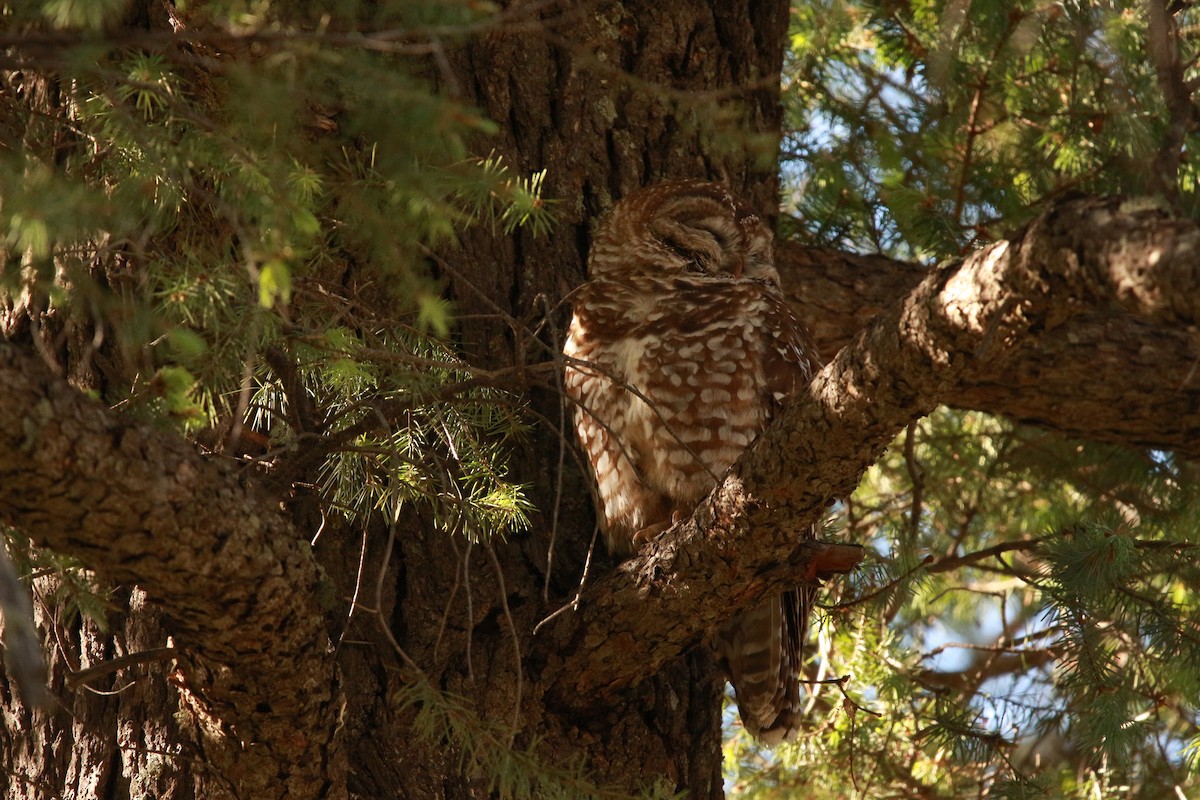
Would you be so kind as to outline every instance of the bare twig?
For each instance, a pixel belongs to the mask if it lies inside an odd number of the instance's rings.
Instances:
[[[383,584],[387,571],[395,541],[396,522],[392,520],[388,528],[388,535],[375,587],[375,605],[373,612],[384,635],[404,663],[416,675],[429,681],[424,672],[399,644],[392,631],[389,623],[382,613]]]
[[[340,648],[346,634],[349,630],[350,623],[356,610],[365,572],[366,558],[368,546],[368,527],[364,524],[362,528],[360,552],[355,578],[355,583],[346,616],[345,625],[339,637],[336,647]]]
[[[446,601],[433,648],[434,661],[437,661],[442,640],[446,630],[450,614],[457,594],[462,584],[461,554],[458,549],[455,539],[452,535],[449,540],[455,555],[455,568],[454,581]]]
[[[473,544],[472,540],[468,538],[466,548],[462,558],[462,565],[463,583],[466,591],[467,621],[465,628],[466,641],[465,646],[465,658],[467,669],[467,680],[473,686],[475,681],[472,659],[472,651],[473,631],[475,623],[474,619],[473,602],[470,581],[470,557]]]
[[[110,659],[104,661],[89,667],[72,671],[67,674],[65,679],[68,686],[72,688],[81,687],[101,676],[140,664],[173,659],[179,652],[177,648],[169,646],[141,651]]]
[[[1184,78],[1184,70],[1180,60],[1178,30],[1175,20],[1168,10],[1166,0],[1147,0],[1148,28],[1147,49],[1155,70],[1158,85],[1169,113],[1169,121],[1154,162],[1154,169],[1151,179],[1151,188],[1171,200],[1178,201],[1178,175],[1186,137],[1196,127],[1197,111],[1191,95],[1191,89]]]
[[[487,541],[486,548],[496,573],[502,607],[512,640],[514,649],[514,658],[516,677],[515,697],[512,724],[507,745],[511,748],[520,729],[520,715],[523,686],[523,674],[521,644],[509,606],[502,568],[491,542]]]
[[[853,714],[859,711],[861,711],[876,717],[883,717],[880,713],[872,710],[863,706],[852,698],[845,689],[845,685],[852,677],[848,674],[840,677],[817,680],[802,680],[799,682],[809,685],[833,685],[837,687],[843,696],[843,707]]]
[[[599,524],[593,527],[592,537],[588,549],[582,574],[574,596],[570,602],[555,611],[537,623],[532,632],[535,636],[543,626],[569,610],[574,611],[578,610],[579,602],[585,587],[599,533]]]

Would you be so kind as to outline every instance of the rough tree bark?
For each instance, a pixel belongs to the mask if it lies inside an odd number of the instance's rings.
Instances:
[[[1078,309],[1049,335],[1036,339],[1037,358],[1014,359],[1007,371],[990,374],[980,373],[940,402],[960,408],[985,411],[1090,440],[1174,451],[1190,459],[1200,458],[1200,443],[1194,434],[1200,424],[1200,338],[1193,326],[1167,326],[1101,307]],[[927,268],[878,256],[866,256],[782,242],[776,255],[789,299],[805,312],[820,351],[828,361],[882,310],[905,296],[929,274]],[[1043,381],[1050,366],[1057,378],[1053,392],[1045,391]],[[1151,402],[1142,391],[1129,391],[1129,386],[1156,390]],[[1116,373],[1124,377],[1117,383],[1110,379]]]
[[[275,509],[279,502],[242,485],[232,465],[202,459],[193,446],[176,436],[119,419],[55,374],[33,351],[4,346],[0,350],[0,417],[11,422],[3,428],[3,517],[40,544],[73,555],[113,583],[139,587],[163,610],[169,629],[180,645],[181,692],[200,720],[220,722],[212,731],[203,727],[198,740],[203,757],[244,791],[263,797],[301,796],[316,785],[343,780],[344,763],[332,740],[335,717],[333,662],[317,597],[317,567],[306,542]],[[290,665],[286,677],[278,668],[282,662]],[[243,751],[238,742],[256,743]]]
[[[317,528],[302,502],[280,511],[280,499],[171,437],[114,415],[48,370],[26,342],[0,346],[0,520],[87,564],[107,579],[139,587],[112,638],[84,625],[53,647],[54,688],[66,712],[31,712],[0,682],[0,702],[9,712],[0,747],[11,766],[0,778],[6,797],[163,797],[472,797],[486,795],[487,777],[462,766],[453,742],[426,740],[412,731],[414,713],[395,694],[418,678],[467,697],[482,716],[501,723],[518,747],[540,738],[539,756],[559,763],[582,756],[594,780],[633,791],[656,785],[700,797],[720,796],[719,682],[701,641],[723,617],[776,587],[850,567],[859,555],[852,547],[796,544],[787,533],[822,513],[828,499],[848,492],[898,429],[941,402],[1007,414],[1077,435],[1195,454],[1200,421],[1197,321],[1199,227],[1135,205],[1089,199],[1056,209],[1010,240],[935,270],[790,246],[780,249],[787,285],[831,361],[804,398],[761,439],[693,517],[626,564],[597,567],[578,607],[536,627],[571,598],[591,528],[585,488],[570,459],[547,593],[550,516],[521,541],[471,547],[410,518],[390,530],[324,532],[313,554],[305,545]],[[718,141],[699,110],[740,108],[745,131],[771,138],[778,129],[777,90],[786,2],[588,3],[565,15],[531,3],[546,19],[546,36],[495,32],[452,53],[440,78],[504,124],[498,147],[520,171],[549,167],[548,195],[563,199],[560,230],[548,238],[471,236],[443,264],[461,309],[493,317],[465,330],[472,358],[496,365],[544,361],[556,344],[529,338],[515,321],[552,306],[582,279],[590,223],[615,196],[663,176],[723,177],[768,212],[773,201],[773,168],[744,145]],[[64,684],[66,671],[161,646],[172,635],[176,668],[154,659],[106,677],[108,689],[136,683],[136,696],[98,698]],[[547,430],[523,460],[543,510],[554,505],[559,442]],[[352,595],[360,560],[389,566],[348,626],[344,601],[323,615],[318,561],[340,602]],[[553,364],[526,373],[545,380],[524,386],[545,418],[559,419]]]

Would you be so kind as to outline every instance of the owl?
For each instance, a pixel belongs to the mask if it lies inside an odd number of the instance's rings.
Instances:
[[[807,385],[820,362],[808,332],[783,299],[773,261],[772,234],[757,215],[719,183],[673,180],[636,191],[617,204],[599,225],[588,259],[589,279],[575,294],[574,313],[564,350],[564,384],[574,409],[575,431],[595,479],[600,522],[610,553],[624,557],[689,514],[792,395]],[[773,597],[730,621],[716,635],[715,646],[734,690],[745,729],[769,745],[795,734],[799,724],[801,651],[814,589],[803,587]]]

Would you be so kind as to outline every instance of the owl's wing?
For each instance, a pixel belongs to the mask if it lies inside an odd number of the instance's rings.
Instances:
[[[717,648],[734,688],[741,718],[748,732],[769,746],[793,737],[799,729],[801,718],[800,680],[802,676],[803,648],[812,607],[815,602],[816,587],[803,586],[768,598],[758,606],[735,617],[717,634]],[[763,399],[769,418],[775,416],[791,397],[806,386],[820,365],[818,353],[807,330],[780,296],[770,295],[765,335],[763,368],[766,385]],[[814,524],[799,533],[802,538],[816,538],[817,528]]]
[[[665,498],[646,484],[634,443],[621,440],[621,432],[627,429],[626,420],[630,397],[625,387],[627,380],[612,354],[613,336],[587,314],[578,310],[573,317],[564,351],[567,361],[564,370],[564,389],[574,408],[575,431],[591,470],[601,516],[600,523],[610,554],[629,555],[637,549],[632,537],[649,524],[672,516]]]
[[[765,333],[769,338],[764,347],[764,366],[767,394],[766,400],[771,418],[797,393],[807,386],[821,366],[821,358],[809,332],[779,293],[767,294],[768,309]]]

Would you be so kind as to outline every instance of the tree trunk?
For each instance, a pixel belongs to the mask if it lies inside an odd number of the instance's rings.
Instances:
[[[517,31],[485,38],[449,56],[456,80],[466,98],[504,126],[495,148],[522,173],[546,168],[546,195],[557,200],[558,226],[548,238],[522,231],[504,239],[470,230],[460,249],[444,254],[455,301],[463,313],[487,320],[463,330],[476,359],[505,366],[558,354],[557,336],[529,342],[511,321],[539,317],[548,301],[561,331],[570,312],[559,300],[583,280],[590,229],[616,198],[665,177],[722,179],[773,217],[781,110],[778,90],[787,21],[787,2],[634,0],[580,5],[545,13],[541,34]],[[558,761],[586,753],[596,780],[635,791],[654,785],[700,798],[721,795],[720,707],[722,686],[706,645],[695,649],[595,708],[541,706],[538,669],[553,658],[552,640],[529,632],[574,593],[593,519],[587,487],[572,469],[557,530],[558,562],[550,578],[557,592],[544,599],[549,515],[520,547],[520,553],[448,553],[456,544],[433,535],[407,540],[405,564],[437,564],[437,570],[410,571],[401,616],[413,621],[429,614],[422,598],[449,596],[457,558],[475,580],[474,682],[461,662],[445,670],[442,685],[472,697],[487,716],[509,721],[520,701],[524,732],[545,736],[545,754]],[[560,445],[557,432],[541,429],[530,444],[523,480],[538,488],[538,508],[554,508]],[[505,588],[526,667],[525,675],[516,672],[511,636],[499,611],[494,564],[503,564]],[[532,398],[541,415],[557,421],[561,402],[556,374]],[[413,628],[414,661],[432,663],[432,649],[417,643],[435,632]],[[443,651],[462,651],[465,645],[443,638]]]
[[[521,173],[547,169],[546,194],[556,201],[557,226],[548,238],[525,231],[501,239],[481,230],[467,232],[460,247],[442,255],[458,310],[475,320],[462,331],[475,362],[504,366],[542,359],[562,349],[553,332],[539,341],[527,340],[515,320],[537,318],[549,303],[561,331],[570,309],[559,300],[582,281],[592,226],[613,201],[631,190],[670,176],[724,179],[771,218],[776,210],[776,155],[782,114],[778,90],[788,12],[786,2],[631,1],[586,4],[542,13],[547,36],[500,32],[449,54],[453,75],[440,78],[503,125],[498,139],[487,142]],[[543,739],[541,753],[556,763],[583,758],[594,780],[636,793],[650,786],[699,798],[722,796],[720,712],[723,685],[707,647],[697,648],[593,708],[547,704],[539,674],[556,659],[552,639],[532,633],[537,624],[573,596],[591,537],[593,514],[581,471],[571,468],[560,498],[555,496],[562,444],[556,431],[541,429],[533,434],[519,479],[533,486],[542,519],[528,538],[491,553],[434,535],[403,537],[404,563],[438,566],[406,571],[396,614],[405,621],[406,649],[417,664],[437,664],[442,687],[469,696],[486,718],[514,722],[519,746],[532,734]],[[444,630],[418,621],[441,618],[453,588],[466,571],[471,575],[474,618],[468,621],[460,600],[451,602]],[[531,395],[538,413],[557,421],[562,406],[556,374]],[[410,764],[429,763],[420,741],[409,737]],[[546,595],[546,566],[552,538],[555,558]],[[559,505],[558,531],[551,531],[548,509]],[[496,580],[496,564],[501,565],[508,609]],[[514,657],[513,640],[518,640],[524,667]],[[442,780],[431,762],[429,780]]]
[[[318,700],[334,686],[318,657],[297,657],[295,686],[319,686],[292,745],[286,735],[263,733],[263,714],[238,700],[253,695],[254,679],[239,664],[248,653],[236,641],[224,653],[235,680],[250,681],[250,689],[222,685],[220,664],[193,663],[190,646],[227,640],[214,629],[245,615],[192,619],[172,599],[190,589],[223,597],[241,592],[197,577],[208,572],[199,556],[187,556],[176,575],[186,583],[118,596],[119,609],[107,634],[78,619],[38,620],[52,647],[55,712],[29,711],[9,687],[1,696],[12,721],[0,743],[5,795],[19,798],[287,796],[482,797],[492,788],[492,767],[478,752],[465,753],[461,729],[438,739],[415,734],[412,725],[432,711],[413,685],[461,694],[503,743],[552,765],[579,765],[592,782],[633,793],[687,791],[692,798],[722,795],[720,716],[723,684],[706,646],[696,648],[597,705],[551,704],[540,679],[556,660],[553,639],[533,632],[576,593],[594,524],[583,473],[568,458],[562,497],[555,497],[563,446],[557,432],[541,429],[530,442],[519,478],[535,487],[540,516],[528,537],[494,545],[475,545],[434,530],[418,517],[360,532],[331,522],[323,530],[314,551],[337,598],[358,597],[350,613],[343,602],[325,616],[335,643],[339,745],[321,744],[322,716],[331,707]],[[510,20],[539,23],[539,36],[507,24],[448,53],[449,69],[430,67],[444,91],[459,94],[502,125],[500,136],[477,143],[479,151],[494,149],[521,174],[545,168],[559,224],[547,238],[523,230],[508,238],[483,230],[468,231],[460,245],[440,257],[458,311],[470,319],[461,335],[472,359],[497,366],[543,360],[557,340],[524,340],[512,322],[554,306],[553,318],[560,326],[570,310],[559,301],[582,278],[592,223],[617,197],[663,177],[707,177],[725,180],[772,217],[780,111],[778,92],[788,5],[783,2],[677,0],[583,3],[568,9],[516,1],[506,10]],[[45,527],[8,508],[4,516],[39,542],[82,556],[101,577],[130,585],[143,582],[111,549],[75,548],[88,534]],[[288,541],[312,539],[321,521],[301,502],[269,529]],[[261,772],[254,757],[279,745],[300,747],[299,769],[274,776]],[[67,675],[102,661],[147,651],[161,654],[99,674],[84,687],[68,684]],[[559,419],[557,375],[533,389],[534,408],[548,419]],[[94,535],[155,553],[155,543],[123,531],[119,523]],[[81,483],[122,473],[121,453],[99,454],[100,473],[80,474]],[[19,358],[8,365],[16,374],[39,375],[52,396],[55,376]],[[136,22],[164,29],[163,8],[150,2]],[[78,385],[90,385],[68,353],[55,353]],[[8,315],[9,331],[35,341],[19,313]],[[257,591],[253,573],[236,569],[225,577]],[[244,500],[230,498],[218,506],[202,493],[197,498],[218,514]],[[251,615],[267,624],[278,612],[260,607]],[[247,647],[267,633],[243,630]],[[611,568],[601,551],[593,575]],[[126,423],[97,416],[111,431]],[[547,512],[559,502],[556,531]],[[41,432],[51,452],[56,431]],[[165,623],[152,603],[169,606]],[[295,580],[290,560],[276,561]],[[179,648],[162,654],[169,635]]]

